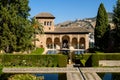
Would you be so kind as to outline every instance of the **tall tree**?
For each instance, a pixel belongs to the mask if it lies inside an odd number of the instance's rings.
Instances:
[[[114,7],[113,13],[114,11],[113,16],[113,21],[116,27],[116,32],[115,37],[116,35],[115,42],[115,47],[119,49],[120,49],[119,46],[120,48],[120,0],[117,0],[116,5]]]
[[[32,45],[31,41],[32,41],[31,37],[32,37],[33,28],[31,27],[30,22],[28,19],[30,9],[28,5],[28,0],[1,0],[0,3],[1,4],[0,9],[0,32],[1,30],[0,39],[0,49],[4,50],[6,52],[21,51],[21,50],[24,51],[29,49]]]
[[[107,30],[108,24],[108,15],[105,8],[104,7],[103,3],[101,3],[98,9],[97,17],[96,21],[95,32],[95,44],[96,48],[100,49],[104,49],[105,45],[103,44],[104,40],[103,42],[104,38],[103,37]]]

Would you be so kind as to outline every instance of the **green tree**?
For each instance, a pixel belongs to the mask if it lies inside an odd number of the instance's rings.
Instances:
[[[1,31],[0,36],[0,49],[1,49],[8,53],[9,52],[18,51],[22,51],[29,50],[32,45],[32,40],[33,28],[32,28],[29,20],[28,19],[30,9],[28,5],[28,0],[1,0],[0,3],[1,4],[0,9],[0,33]]]
[[[108,28],[107,29],[108,25],[108,15],[104,7],[103,3],[101,3],[98,9],[97,17],[96,21],[95,32],[95,44],[96,48],[101,49],[103,50],[105,46],[103,43],[105,38],[103,38],[103,37],[106,32]]]
[[[116,35],[115,40],[115,47],[119,49],[120,49],[120,0],[117,0],[115,7],[114,5],[113,16],[113,21],[116,27],[116,32],[115,37]]]

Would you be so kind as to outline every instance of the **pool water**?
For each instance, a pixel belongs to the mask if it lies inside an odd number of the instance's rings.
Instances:
[[[101,78],[103,80],[120,80],[120,73],[98,73],[98,74]]]
[[[55,73],[49,73],[45,74],[46,73],[42,74],[33,74],[35,75],[39,78],[40,77],[44,77],[44,79],[42,80],[67,80],[66,75],[65,73],[59,73],[61,74]]]
[[[77,50],[73,51],[67,50],[48,50],[46,54],[56,54],[60,53],[65,54],[69,54],[71,52],[75,54],[82,54],[86,52],[83,50]]]

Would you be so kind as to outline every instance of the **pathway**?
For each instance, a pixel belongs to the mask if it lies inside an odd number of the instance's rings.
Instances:
[[[96,74],[99,72],[120,72],[120,67],[108,68],[91,68],[89,67],[85,68],[87,67],[83,68],[85,67],[75,68],[71,65],[68,65],[68,67],[59,68],[55,67],[57,68],[36,68],[38,67],[34,68],[3,68],[3,72],[6,73],[66,73],[67,77],[67,80],[101,80],[99,76]]]

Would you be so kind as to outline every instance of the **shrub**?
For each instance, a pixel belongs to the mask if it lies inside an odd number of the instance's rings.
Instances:
[[[81,59],[80,60],[83,65],[84,66],[89,67],[93,67],[91,66],[95,67],[99,66],[99,60],[120,60],[120,53],[94,53],[90,54],[86,53],[88,54],[83,54],[77,55],[76,59],[79,58],[77,59]]]
[[[6,67],[66,67],[67,63],[67,57],[64,55],[19,55],[21,54],[17,55],[11,55],[13,54],[9,55],[4,55],[2,62],[2,64]]]
[[[37,77],[30,74],[14,74],[16,75],[12,75],[7,79],[10,80],[38,80]]]
[[[106,53],[102,54],[93,54],[92,57],[92,66],[99,66],[99,60],[120,60],[120,53],[116,54],[117,53]]]

